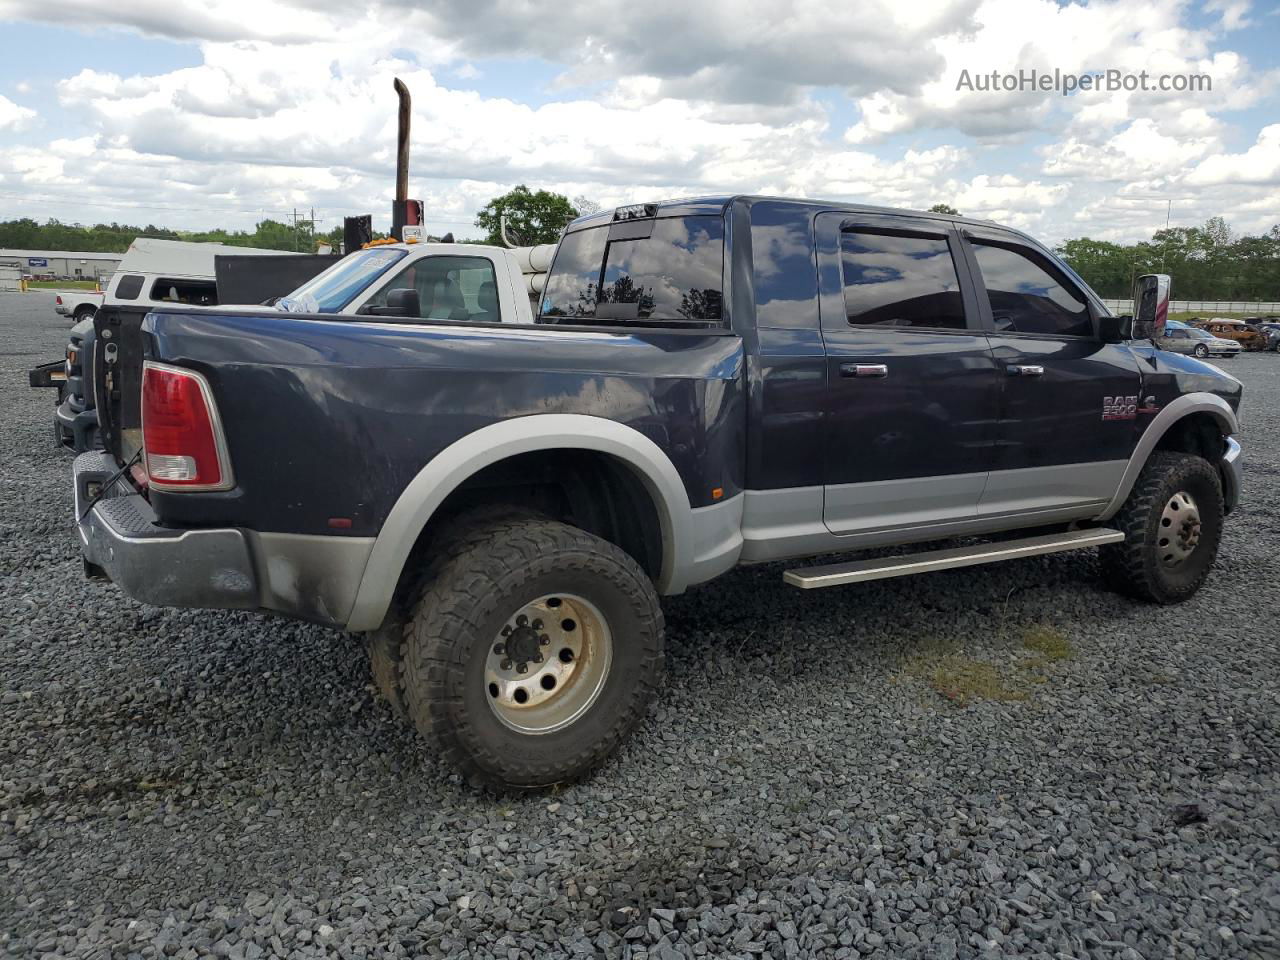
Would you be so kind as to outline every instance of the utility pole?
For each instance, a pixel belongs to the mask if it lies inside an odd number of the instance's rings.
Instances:
[[[1166,237],[1165,242],[1162,248],[1162,256],[1161,273],[1164,273],[1166,268],[1168,239],[1168,233],[1170,228],[1171,216],[1172,198],[1167,198],[1167,205],[1166,228]]]
[[[316,219],[313,206],[309,209],[310,218],[300,218],[296,206],[292,214],[295,244],[295,252],[299,251],[300,239],[300,224],[305,222],[309,226],[311,238],[314,240]]]

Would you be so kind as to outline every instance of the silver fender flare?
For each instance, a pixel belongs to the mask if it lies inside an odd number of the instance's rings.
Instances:
[[[1118,488],[1106,507],[1096,519],[1103,521],[1110,519],[1123,505],[1144,466],[1160,440],[1177,422],[1192,414],[1206,412],[1214,416],[1226,437],[1238,433],[1239,427],[1236,415],[1228,403],[1219,396],[1209,393],[1193,393],[1178,397],[1160,410],[1140,437],[1134,452],[1130,457]]]
[[[663,546],[662,569],[656,586],[661,594],[680,593],[686,586],[694,555],[692,510],[683,484],[671,460],[653,441],[631,427],[599,417],[574,414],[543,414],[510,419],[486,426],[454,442],[429,461],[410,482],[391,509],[372,547],[346,627],[353,632],[379,628],[390,606],[397,582],[418,536],[441,503],[466,480],[485,467],[518,454],[557,449],[593,450],[611,455],[628,464],[653,498],[659,515]]]

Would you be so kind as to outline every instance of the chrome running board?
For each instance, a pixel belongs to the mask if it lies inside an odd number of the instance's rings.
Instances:
[[[897,577],[1093,547],[1123,541],[1124,534],[1114,529],[1087,529],[1055,534],[891,557],[869,559],[784,571],[783,581],[802,589],[813,589]]]

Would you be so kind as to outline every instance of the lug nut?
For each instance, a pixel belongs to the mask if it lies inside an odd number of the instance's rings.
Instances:
[[[512,662],[508,659],[503,659],[500,664],[501,669],[506,670],[510,670],[512,667]]]
[[[517,672],[522,674],[527,672],[528,667],[527,663],[523,662],[518,664],[516,668]]]
[[[535,653],[532,658],[533,662],[538,663],[543,662],[543,657],[541,653]]]
[[[517,625],[522,627],[528,624],[528,617],[522,614],[517,617],[516,621]]]
[[[501,655],[505,653],[505,645],[502,643],[496,643],[493,648],[493,653],[496,655]]]
[[[530,625],[533,630],[539,631],[543,629],[543,622],[539,619],[534,619]]]
[[[501,632],[504,637],[509,635],[512,631],[511,625],[505,625]]]
[[[543,646],[549,645],[550,639],[548,635],[544,634],[539,637],[539,644]]]

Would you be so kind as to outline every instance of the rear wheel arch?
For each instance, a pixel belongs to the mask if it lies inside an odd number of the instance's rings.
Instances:
[[[346,628],[353,631],[374,630],[383,622],[416,546],[433,520],[446,516],[440,510],[466,505],[466,491],[474,490],[477,479],[501,470],[502,464],[533,456],[596,456],[586,462],[616,464],[646,494],[658,526],[660,559],[656,566],[655,585],[660,593],[677,593],[684,589],[693,554],[691,507],[680,476],[666,454],[654,442],[633,428],[604,418],[572,414],[545,414],[512,419],[489,425],[456,441],[429,461],[404,490],[387,517],[371,551]],[[514,505],[539,510],[538,502]],[[598,520],[584,525],[585,530],[599,525]]]

